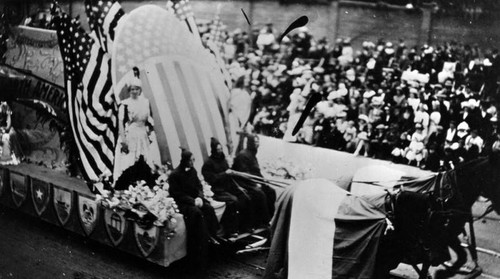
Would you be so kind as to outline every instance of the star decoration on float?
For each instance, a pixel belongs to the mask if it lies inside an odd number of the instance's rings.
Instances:
[[[43,192],[39,189],[37,189],[36,192],[37,199],[42,200],[43,200]]]

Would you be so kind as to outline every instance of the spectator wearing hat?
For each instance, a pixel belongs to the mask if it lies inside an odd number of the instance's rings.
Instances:
[[[203,188],[193,164],[195,159],[193,155],[188,149],[182,149],[180,165],[173,170],[169,177],[169,192],[178,205],[180,213],[184,215],[187,231],[187,257],[190,267],[200,273],[206,273],[208,257],[208,246],[210,241],[217,242],[217,233],[219,226],[215,212],[209,201],[204,198]]]
[[[422,167],[424,169],[429,170],[434,172],[438,172],[440,169],[440,161],[443,156],[439,151],[439,146],[434,143],[433,143],[429,145],[428,144],[427,151],[428,149],[428,154],[424,164]]]
[[[313,145],[319,147],[328,148],[333,145],[332,141],[331,124],[331,120],[325,117],[322,111],[316,110],[316,120],[313,126]]]
[[[391,152],[393,162],[398,163],[403,163],[407,161],[406,158],[406,152],[407,152],[411,137],[409,136],[407,132],[403,132],[401,133],[400,133],[398,138],[396,142],[395,143],[394,147]]]
[[[386,150],[384,147],[384,142],[386,139],[386,135],[387,127],[383,124],[378,124],[375,128],[375,132],[370,141],[370,151],[375,158],[381,159],[385,159],[387,154],[386,155]]]
[[[493,144],[497,139],[497,134],[499,133],[498,126],[497,116],[493,116],[490,120],[491,126],[491,133],[485,139],[484,149],[483,153],[486,154],[491,154],[492,150]]]
[[[463,103],[463,109],[460,114],[460,118],[459,122],[465,122],[467,123],[469,127],[477,128],[479,123],[478,124],[479,118],[479,113],[476,108],[476,100],[471,98],[469,100]]]
[[[360,155],[362,151],[364,156],[368,156],[370,151],[370,143],[371,131],[369,127],[370,123],[369,117],[363,114],[360,114],[358,118],[358,130],[356,146],[356,150],[354,151],[354,155]]]
[[[478,134],[478,130],[476,129],[472,129],[470,133],[470,135],[466,136],[464,146],[467,151],[472,155],[468,157],[472,159],[477,157],[482,152],[484,145],[484,141]],[[475,148],[472,147],[475,146]]]
[[[440,111],[439,110],[439,102],[437,101],[432,101],[431,106],[431,112],[429,115],[429,122],[428,135],[429,135],[437,130],[437,127],[441,125],[442,127],[442,116]]]
[[[366,117],[369,113],[370,109],[371,98],[377,94],[372,90],[367,90],[363,95],[362,103],[359,105],[358,110],[358,115],[366,115]]]
[[[445,148],[451,146],[451,144],[452,144],[458,141],[458,139],[456,123],[455,121],[451,121],[449,124],[449,128],[446,130],[445,141]]]
[[[316,120],[314,112],[311,112],[306,119],[303,124],[301,128],[297,134],[297,141],[301,143],[310,144],[314,143],[313,142],[314,128],[314,124]]]
[[[397,86],[399,87],[396,87],[394,96],[393,97],[393,102],[395,106],[403,107],[406,106],[407,102],[406,96],[403,93],[402,87],[401,86]]]
[[[388,126],[393,123],[397,123],[398,118],[394,115],[394,111],[390,105],[391,104],[386,104],[383,108],[383,112],[381,122],[381,124]]]
[[[425,104],[419,104],[415,113],[414,122],[416,123],[420,123],[422,126],[424,136],[426,136],[428,134],[428,130],[429,126],[430,118],[429,114],[427,112],[427,105]]]
[[[415,132],[412,134],[410,142],[408,149],[406,153],[406,157],[408,161],[409,164],[411,164],[415,161],[418,168],[420,164],[425,157],[426,153],[425,147],[424,143],[425,137],[423,130],[423,125],[420,123],[416,123],[415,128]]]
[[[368,118],[369,118],[371,123],[375,126],[381,123],[382,123],[383,110],[382,108],[384,104],[383,97],[384,96],[374,96],[372,99],[371,104],[371,108],[368,114]]]
[[[414,128],[415,126],[414,117],[414,113],[412,108],[410,107],[405,107],[402,112],[402,113],[398,122],[401,131],[410,133]]]
[[[257,113],[253,119],[253,125],[256,133],[262,134],[267,136],[271,133],[272,125],[275,121],[271,119],[271,113],[268,108],[269,107],[263,106]]]
[[[469,135],[470,129],[470,127],[468,123],[464,121],[457,126],[457,134],[458,140],[464,140],[465,142],[465,138]]]
[[[274,43],[275,44],[276,40],[275,36],[274,36],[272,28],[272,24],[268,25],[260,31],[258,36],[257,37],[256,44],[258,48],[262,51],[264,55],[272,52],[273,48]]]
[[[490,107],[490,103],[485,101],[481,101],[480,104],[480,109],[478,115],[478,133],[480,137],[484,139],[490,135],[492,127],[490,119],[492,118],[492,114],[489,113],[488,110]]]
[[[345,151],[352,153],[355,149],[356,147],[356,143],[357,129],[355,123],[356,122],[352,120],[348,120],[350,121],[347,121],[347,126],[344,133],[343,137],[346,144],[345,149]]]

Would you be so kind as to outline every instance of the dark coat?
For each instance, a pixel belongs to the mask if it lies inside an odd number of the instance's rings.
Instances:
[[[228,186],[231,182],[229,176],[225,172],[230,168],[225,157],[217,157],[212,154],[205,162],[202,168],[202,174],[206,182],[211,185],[213,192],[226,191]]]
[[[255,155],[255,153],[248,149],[244,149],[235,157],[233,165],[233,170],[243,172],[262,177],[264,176],[261,173],[259,164]]]
[[[203,187],[198,177],[197,172],[194,168],[190,168],[187,172],[184,167],[179,166],[173,171],[169,177],[169,191],[171,195],[176,201],[178,203],[182,203],[190,205],[194,205],[195,204],[194,200],[199,197],[200,198],[204,198],[203,191]]]

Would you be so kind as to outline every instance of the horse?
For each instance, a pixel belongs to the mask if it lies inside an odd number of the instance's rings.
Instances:
[[[334,183],[325,179],[317,179],[301,181],[287,188],[277,201],[277,210],[272,222],[272,239],[264,278],[389,278],[389,272],[402,262],[413,264],[424,263],[419,278],[427,278],[428,266],[440,264],[449,257],[447,246],[456,249],[455,245],[466,221],[470,221],[471,207],[480,194],[491,200],[495,211],[500,212],[500,187],[496,187],[500,178],[495,170],[499,166],[498,160],[492,157],[479,159],[459,166],[454,170],[437,174],[429,180],[420,182],[427,187],[418,187],[412,192],[406,184],[397,193],[384,193],[363,197],[355,196],[340,188]]]
[[[467,255],[461,245],[458,235],[463,232],[464,225],[468,222],[472,224],[473,220],[471,209],[477,198],[481,195],[491,200],[492,204],[482,216],[484,216],[492,211],[500,213],[500,175],[498,171],[500,165],[499,154],[492,154],[488,157],[479,158],[462,164],[456,168],[443,174],[443,182],[439,191],[439,198],[444,210],[443,213],[446,219],[446,230],[449,236],[447,245],[457,254],[457,259],[452,265],[448,266],[448,273],[451,275],[456,273],[467,261]]]

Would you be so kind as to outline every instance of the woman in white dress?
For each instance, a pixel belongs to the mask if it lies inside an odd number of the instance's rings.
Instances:
[[[124,171],[135,164],[142,156],[145,162],[148,164],[152,171],[160,164],[158,148],[152,148],[157,145],[153,129],[153,120],[149,100],[142,94],[142,85],[141,80],[135,76],[127,84],[128,87],[129,97],[121,102],[119,109],[119,135],[115,157],[114,177],[116,181]]]

